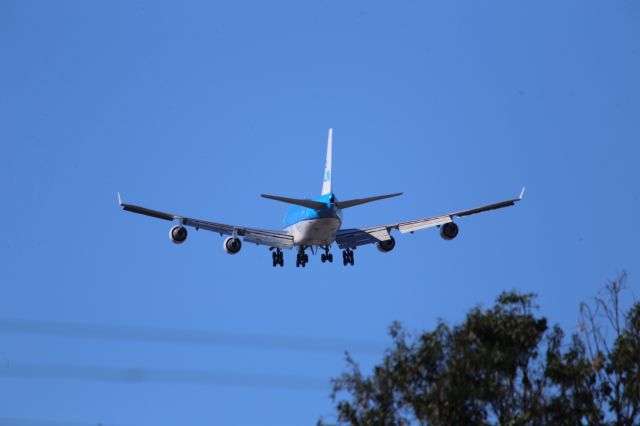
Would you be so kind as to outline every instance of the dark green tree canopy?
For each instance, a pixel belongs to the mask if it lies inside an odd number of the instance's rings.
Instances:
[[[434,329],[413,337],[395,322],[389,331],[394,343],[370,375],[364,375],[354,360],[347,354],[347,372],[333,381],[337,423],[343,425],[464,425],[528,425],[549,424],[572,425],[638,425],[640,398],[640,303],[635,303],[624,316],[620,311],[619,298],[626,276],[622,276],[605,288],[609,299],[596,298],[592,305],[584,304],[581,309],[583,324],[579,334],[572,335],[567,343],[560,326],[549,327],[547,319],[540,315],[534,303],[535,295],[512,291],[501,294],[491,309],[473,308],[460,325],[451,326],[441,321]],[[614,330],[615,337],[606,339],[605,326]]]

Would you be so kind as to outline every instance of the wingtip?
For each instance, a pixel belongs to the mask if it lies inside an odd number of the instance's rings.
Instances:
[[[118,202],[121,207],[123,204],[122,198],[120,193],[118,192],[117,191]]]
[[[518,200],[522,200],[525,192],[526,188],[524,185],[523,187],[520,194],[518,198]]]

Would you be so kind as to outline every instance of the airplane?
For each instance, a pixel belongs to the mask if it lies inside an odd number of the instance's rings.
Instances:
[[[359,228],[341,229],[343,215],[342,210],[363,204],[398,196],[403,193],[397,193],[340,201],[332,191],[332,147],[333,129],[329,129],[324,175],[321,196],[310,199],[301,199],[262,194],[260,197],[286,203],[291,205],[284,219],[284,230],[270,230],[223,224],[163,212],[123,202],[119,192],[118,201],[123,210],[169,221],[177,222],[169,231],[169,239],[176,244],[181,244],[186,241],[188,233],[186,227],[210,231],[229,236],[224,240],[223,248],[226,253],[233,255],[239,253],[244,242],[267,246],[272,253],[272,266],[284,267],[284,258],[283,249],[297,249],[296,267],[305,267],[309,260],[306,249],[310,249],[314,255],[321,249],[321,262],[333,263],[333,255],[330,251],[334,242],[342,251],[343,265],[354,265],[354,250],[361,245],[375,244],[380,252],[387,253],[395,248],[396,242],[390,231],[396,230],[403,234],[433,227],[439,228],[440,236],[445,240],[452,240],[456,238],[460,229],[453,219],[496,209],[512,206],[523,198],[525,187],[521,192],[519,197],[471,209],[409,221]]]

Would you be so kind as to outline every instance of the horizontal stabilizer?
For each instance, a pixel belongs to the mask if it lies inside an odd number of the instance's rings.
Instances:
[[[365,198],[349,200],[345,201],[339,201],[335,203],[338,208],[346,208],[355,206],[375,201],[379,200],[398,196],[403,194],[401,193],[390,194],[384,195]]]
[[[287,203],[301,206],[318,210],[326,207],[326,204],[321,202],[309,200],[297,199],[284,197],[276,196],[265,194],[261,194],[261,197]]]

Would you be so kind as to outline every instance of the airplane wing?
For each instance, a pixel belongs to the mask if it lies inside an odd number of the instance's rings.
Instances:
[[[483,212],[511,206],[522,199],[525,189],[523,188],[518,198],[512,199],[475,208],[442,215],[429,217],[416,220],[377,226],[362,228],[357,228],[341,230],[336,234],[336,242],[341,249],[352,248],[362,245],[370,244],[392,239],[390,233],[394,228],[402,233],[412,233],[416,231],[445,224],[453,221],[453,217],[462,217]]]
[[[119,193],[118,195],[119,203],[123,210],[169,221],[177,221],[183,225],[192,227],[197,230],[202,229],[225,235],[234,235],[238,237],[242,237],[244,241],[261,245],[265,245],[271,247],[285,248],[289,249],[293,247],[293,236],[281,231],[266,230],[223,224],[197,219],[182,216],[150,209],[136,205],[123,203]]]

